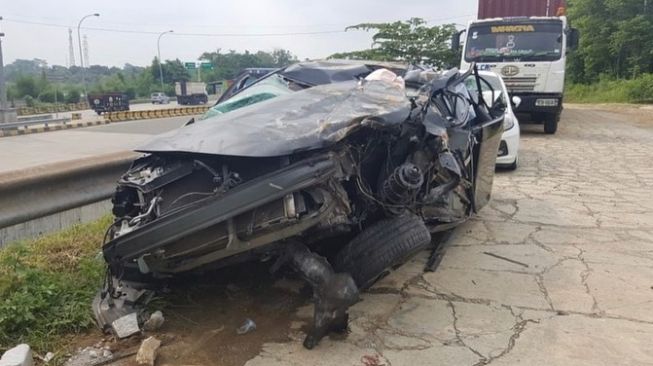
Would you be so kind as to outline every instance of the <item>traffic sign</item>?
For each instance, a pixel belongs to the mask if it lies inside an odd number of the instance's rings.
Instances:
[[[201,68],[204,69],[212,70],[213,68],[213,64],[210,62],[201,62]]]
[[[194,62],[185,62],[184,65],[186,69],[195,69],[196,67],[196,63]]]

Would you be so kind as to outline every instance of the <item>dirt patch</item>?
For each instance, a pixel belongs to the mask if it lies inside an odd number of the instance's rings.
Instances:
[[[291,271],[273,276],[268,273],[268,264],[250,263],[200,275],[184,276],[169,283],[169,291],[153,301],[153,309],[162,308],[166,321],[159,331],[151,334],[164,341],[157,359],[157,364],[212,365],[220,366],[241,365],[258,354],[264,343],[288,341],[291,323],[303,320],[297,317],[296,309],[311,302],[310,292]],[[134,349],[146,335],[110,343],[111,349],[118,354]],[[236,330],[247,318],[252,319],[256,324],[256,331],[237,336]],[[86,336],[76,344],[92,344],[102,339],[102,335],[98,331],[94,337]],[[114,365],[136,365],[134,355],[111,364]],[[281,281],[284,286],[274,286],[276,281]]]
[[[631,124],[637,127],[649,129],[653,129],[653,105],[621,104],[565,104],[566,108],[598,111],[602,111],[614,115],[615,120],[623,121]]]

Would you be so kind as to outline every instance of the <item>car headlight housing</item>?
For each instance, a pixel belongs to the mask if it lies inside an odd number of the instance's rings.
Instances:
[[[514,120],[511,116],[507,115],[504,117],[503,126],[504,131],[507,131],[513,128],[515,124]]]

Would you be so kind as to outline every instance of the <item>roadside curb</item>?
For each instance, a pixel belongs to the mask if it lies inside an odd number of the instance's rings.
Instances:
[[[60,124],[51,126],[27,127],[23,129],[0,130],[0,137],[5,137],[22,135],[29,134],[63,130],[76,128],[87,127],[106,124],[110,123],[110,121],[104,120],[95,120],[97,121],[76,122],[72,122],[64,124]]]

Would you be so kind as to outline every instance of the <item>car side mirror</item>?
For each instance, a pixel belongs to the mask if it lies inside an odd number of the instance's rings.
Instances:
[[[580,32],[575,28],[570,28],[567,36],[568,40],[568,48],[574,50],[578,48],[579,44]]]
[[[194,117],[192,118],[187,122],[183,125],[186,126],[187,126],[195,123],[195,119]]]
[[[461,31],[453,34],[451,40],[451,50],[455,52],[459,52],[460,50],[460,45],[461,35],[466,31]]]
[[[522,101],[520,97],[518,96],[513,96],[511,100],[515,108],[518,108],[520,105]]]

